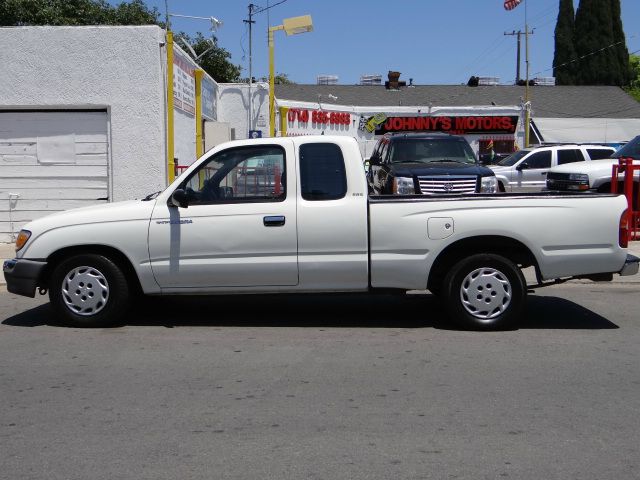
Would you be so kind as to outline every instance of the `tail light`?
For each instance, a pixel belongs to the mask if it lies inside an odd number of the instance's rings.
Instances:
[[[630,219],[630,215],[628,214],[628,210],[625,209],[620,218],[619,231],[619,246],[623,248],[628,248],[629,235],[630,231],[629,227]]]

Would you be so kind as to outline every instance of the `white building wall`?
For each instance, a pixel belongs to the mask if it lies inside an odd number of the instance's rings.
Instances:
[[[218,121],[229,123],[231,128],[235,130],[235,139],[244,139],[248,138],[249,130],[261,130],[263,138],[269,136],[269,93],[268,84],[264,82],[252,83],[251,91],[253,120],[250,122],[249,116],[249,84],[236,84],[232,83],[224,84],[219,84],[218,103]]]
[[[139,197],[147,192],[162,189],[166,184],[165,101],[164,67],[166,60],[164,31],[156,26],[128,27],[28,27],[0,28],[0,109],[63,109],[106,108],[109,120],[111,201]]]

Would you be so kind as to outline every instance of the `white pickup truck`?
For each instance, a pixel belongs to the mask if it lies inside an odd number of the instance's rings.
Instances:
[[[17,258],[4,262],[8,291],[30,297],[48,292],[53,308],[62,319],[77,326],[102,326],[125,321],[127,308],[135,294],[158,295],[193,294],[250,294],[255,293],[405,291],[427,289],[441,297],[451,318],[467,328],[488,329],[512,327],[523,316],[527,287],[520,268],[534,266],[540,287],[550,280],[575,277],[609,280],[613,274],[637,274],[639,259],[628,254],[618,238],[625,225],[626,199],[608,194],[585,196],[543,194],[529,195],[508,194],[369,196],[362,159],[356,141],[350,137],[308,136],[237,141],[222,144],[208,152],[165,190],[138,200],[95,206],[58,213],[30,222],[20,233],[16,242]]]

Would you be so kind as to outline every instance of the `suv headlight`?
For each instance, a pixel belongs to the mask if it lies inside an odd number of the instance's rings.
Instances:
[[[393,180],[393,187],[392,191],[394,194],[405,195],[410,195],[415,193],[414,183],[413,178],[407,177],[395,177]]]
[[[488,176],[486,177],[482,177],[481,180],[480,193],[498,193],[498,182],[496,176]]]

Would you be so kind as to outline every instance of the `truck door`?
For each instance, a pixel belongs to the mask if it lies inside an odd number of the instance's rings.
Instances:
[[[214,154],[179,185],[187,194],[188,208],[157,204],[152,215],[149,231],[149,250],[152,269],[156,280],[162,288],[252,287],[298,285],[295,170],[292,175],[285,167],[295,168],[295,161],[286,162],[287,157],[293,158],[293,148],[276,145],[258,145],[225,149]]]
[[[526,159],[527,168],[523,169],[519,171],[518,185],[522,191],[540,191],[546,184],[546,175],[552,163],[552,154],[551,150],[544,150],[539,152],[535,152]]]
[[[300,273],[300,288],[307,290],[366,290],[368,286],[367,184],[360,165],[360,153],[356,143],[352,138],[337,142],[316,142],[300,143],[298,151],[299,192],[297,205],[298,227],[298,258]],[[354,162],[346,165],[345,160]]]

